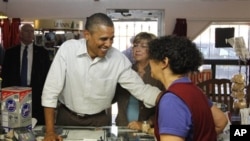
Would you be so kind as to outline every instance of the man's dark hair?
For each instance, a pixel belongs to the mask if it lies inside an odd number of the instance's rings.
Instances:
[[[89,32],[93,32],[95,26],[98,25],[103,25],[111,27],[114,27],[113,21],[111,20],[112,19],[105,14],[103,13],[96,13],[94,14],[89,17],[88,16],[86,22],[85,26],[85,30],[88,30]]]

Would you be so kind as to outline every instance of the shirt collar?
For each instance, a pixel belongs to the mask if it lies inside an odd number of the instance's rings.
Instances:
[[[85,39],[80,39],[81,44],[81,48],[80,46],[77,52],[77,56],[86,55],[88,55],[90,57],[88,54],[87,50],[87,46],[86,41]],[[107,53],[104,58],[106,59],[107,59],[109,52],[111,48],[110,48],[108,52]],[[103,58],[97,57],[93,60],[99,60],[103,59]]]
[[[172,84],[177,83],[183,83],[184,82],[185,83],[190,82],[192,81],[188,78],[190,77],[185,76],[183,77],[182,77],[174,81]]]
[[[25,44],[21,42],[21,47],[23,48],[27,46],[29,47],[27,48],[29,48],[33,47],[33,43],[31,43],[27,45],[25,45]]]

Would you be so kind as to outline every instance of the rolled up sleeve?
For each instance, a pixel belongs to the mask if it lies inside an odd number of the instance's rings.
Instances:
[[[154,86],[152,86],[149,84],[145,84],[141,78],[135,71],[130,68],[127,68],[121,75],[118,82],[119,82],[122,87],[126,89],[134,96],[139,100],[143,101],[146,107],[150,108],[154,106],[156,106],[155,105],[157,98],[161,91],[160,89]]]

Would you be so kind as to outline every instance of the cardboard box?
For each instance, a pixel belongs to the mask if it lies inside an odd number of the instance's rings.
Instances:
[[[32,89],[29,87],[25,87],[14,86],[10,87],[2,88],[2,98],[1,96],[2,102],[1,108],[2,116],[2,125],[6,131],[7,131],[14,128],[25,127],[31,127],[32,122]]]

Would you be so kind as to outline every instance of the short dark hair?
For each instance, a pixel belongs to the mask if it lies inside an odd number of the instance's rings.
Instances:
[[[85,30],[87,30],[91,32],[93,32],[95,26],[99,25],[103,25],[111,27],[115,27],[114,26],[112,19],[105,14],[103,13],[96,13],[94,14],[89,17],[88,16],[85,24]]]
[[[191,72],[198,71],[199,67],[203,64],[203,55],[194,43],[189,39],[185,37],[181,37],[172,35],[167,35],[169,36],[158,37],[160,38],[155,39],[149,43],[149,53],[150,59],[158,61],[163,61],[167,57],[169,60],[169,64],[172,71],[176,74],[185,74]]]

